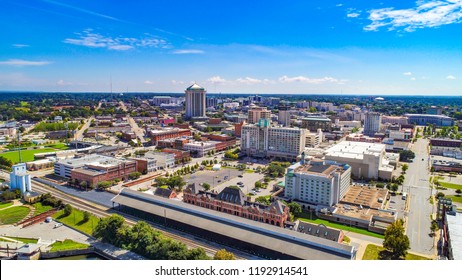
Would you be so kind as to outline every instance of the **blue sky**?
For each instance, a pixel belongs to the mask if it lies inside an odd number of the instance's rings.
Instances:
[[[75,91],[109,91],[111,77],[114,91],[181,92],[194,81],[206,87],[209,92],[262,93],[280,93],[386,94],[462,95],[462,0],[374,1],[331,1],[327,0],[293,1],[229,1],[164,1],[128,1],[0,0],[0,90]]]

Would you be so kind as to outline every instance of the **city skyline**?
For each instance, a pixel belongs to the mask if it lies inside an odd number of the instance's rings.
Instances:
[[[5,1],[0,14],[3,18],[2,39],[0,46],[0,91],[110,91],[111,81],[114,92],[181,92],[195,82],[207,89],[208,93],[355,94],[394,95],[398,94],[421,95],[460,95],[462,72],[461,68],[462,56],[459,51],[462,40],[456,36],[460,31],[462,0],[434,1],[430,0],[371,3],[356,1],[312,1],[308,3],[268,1],[263,5],[238,1],[217,4],[211,1],[196,3],[177,1],[162,4],[139,1],[124,3],[43,0],[39,1]]]

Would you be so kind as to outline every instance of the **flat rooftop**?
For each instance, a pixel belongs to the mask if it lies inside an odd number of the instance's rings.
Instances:
[[[462,260],[462,213],[456,213],[456,215],[455,216],[449,215],[445,216],[447,217],[449,234],[450,236],[453,255],[454,259],[457,260]]]
[[[384,144],[372,143],[359,142],[351,141],[343,141],[326,150],[326,155],[329,156],[346,158],[357,159],[363,159],[365,154],[373,155],[378,157],[384,151],[386,146]]]
[[[382,209],[387,197],[388,193],[388,189],[380,189],[372,187],[364,187],[352,185],[349,189],[345,195],[340,201],[341,203],[355,205],[359,206],[360,205],[363,207],[377,209]]]
[[[340,166],[328,164],[312,164],[314,165],[308,164],[304,164],[306,165],[301,165],[294,170],[294,173],[298,173],[310,175],[314,175],[326,177],[330,177],[333,172],[337,170],[342,171],[344,170],[340,167]]]
[[[83,157],[77,158],[70,158],[59,160],[58,163],[67,165],[72,167],[73,168],[77,168],[89,165],[105,167],[110,167],[119,165],[120,163],[131,162],[130,160],[120,159],[112,157],[96,154],[91,154],[93,155],[88,155]]]

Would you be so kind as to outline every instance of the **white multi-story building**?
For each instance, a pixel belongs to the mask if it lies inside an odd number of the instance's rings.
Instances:
[[[185,117],[187,118],[202,117],[206,117],[206,90],[200,86],[195,83],[186,89],[185,93],[186,107],[186,112]]]
[[[285,197],[299,201],[314,206],[332,206],[338,203],[343,197],[350,187],[351,173],[351,169],[349,165],[345,164],[338,164],[334,162],[318,161],[311,161],[305,164],[304,160],[289,167],[285,179]]]
[[[12,166],[12,171],[10,174],[10,187],[12,190],[17,189],[21,190],[21,194],[32,191],[31,178],[30,174],[27,173],[26,164],[27,163],[19,163],[17,164]]]
[[[362,178],[375,179],[380,178],[388,180],[392,179],[392,172],[394,168],[386,158],[386,145],[382,144],[362,142],[347,141],[343,141],[325,151],[325,159],[334,161],[350,165],[352,169],[351,171],[352,175],[358,178]]]
[[[153,171],[161,169],[170,168],[175,166],[175,158],[174,154],[158,152],[147,152],[144,157],[148,161],[148,173],[150,168]],[[149,166],[150,162],[151,166]],[[155,168],[154,166],[155,163]]]
[[[185,150],[189,150],[191,153],[191,155],[197,155],[198,157],[202,157],[206,155],[207,155],[207,153],[212,151],[216,151],[216,144],[220,142],[214,141],[201,141],[203,142],[193,141],[195,142],[191,142],[184,144],[183,149]]]
[[[154,96],[150,101],[152,105],[159,106],[162,104],[169,104],[173,103],[172,101],[172,97],[168,96]]]
[[[273,157],[289,159],[296,159],[303,151],[305,147],[307,130],[305,129],[281,127],[271,127],[269,119],[261,119],[257,124],[250,124],[242,126],[241,139],[241,151],[250,156],[261,157]]]
[[[382,120],[381,119],[382,117],[380,113],[372,112],[368,112],[365,117],[364,126],[364,134],[368,136],[374,136],[375,134],[376,133],[380,131],[381,125]]]

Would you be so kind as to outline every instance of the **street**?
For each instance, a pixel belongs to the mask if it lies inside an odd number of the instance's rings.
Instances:
[[[427,255],[434,255],[436,252],[436,247],[433,246],[434,242],[433,237],[430,237],[430,227],[431,223],[430,216],[433,212],[433,206],[428,199],[432,195],[432,190],[429,185],[429,175],[430,177],[429,167],[428,140],[420,138],[412,145],[412,151],[415,152],[415,159],[409,163],[409,168],[405,176],[403,191],[408,193],[408,199],[410,199],[407,229],[406,233],[410,240],[411,251]]]

